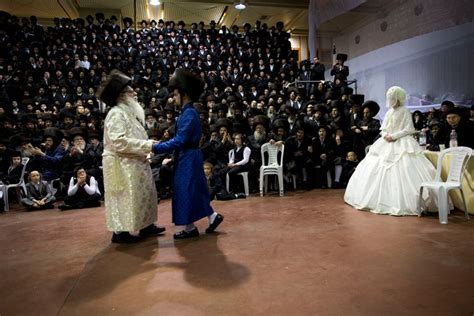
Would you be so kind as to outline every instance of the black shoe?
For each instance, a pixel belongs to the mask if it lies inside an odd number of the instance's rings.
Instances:
[[[205,231],[208,234],[213,233],[216,229],[222,222],[224,218],[223,215],[219,214],[218,213],[214,220]]]
[[[137,236],[132,235],[128,232],[123,232],[119,233],[113,233],[112,239],[112,243],[127,244],[132,243],[136,243],[142,240],[142,238]]]
[[[66,204],[62,204],[58,206],[59,209],[63,211],[66,210],[70,210],[74,208],[73,206]]]
[[[236,193],[236,198],[239,199],[245,199],[246,197],[245,193],[238,193],[237,195]]]
[[[180,232],[174,234],[173,237],[175,239],[186,239],[190,238],[199,237],[199,232],[196,226],[193,230],[189,231],[184,230]]]
[[[166,228],[164,227],[157,226],[153,224],[150,225],[140,230],[139,235],[139,236],[144,238],[149,237],[161,235],[162,233],[166,231]]]

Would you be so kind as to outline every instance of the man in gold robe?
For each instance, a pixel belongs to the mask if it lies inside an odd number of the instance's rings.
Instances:
[[[157,219],[157,195],[150,165],[146,156],[151,152],[154,141],[148,139],[147,134],[144,128],[145,122],[144,111],[137,101],[137,95],[131,86],[131,79],[119,71],[113,70],[99,92],[99,97],[110,109],[105,120],[104,131],[104,150],[103,155],[104,191],[107,228],[113,232],[112,243],[130,243],[137,242],[144,238],[161,234],[165,231],[165,227],[158,227],[154,223]],[[138,237],[130,233],[139,231]]]

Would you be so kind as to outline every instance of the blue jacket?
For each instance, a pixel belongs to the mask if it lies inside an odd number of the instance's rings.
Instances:
[[[174,177],[172,207],[173,222],[177,225],[186,225],[194,222],[213,213],[213,209],[210,205],[210,198],[206,180],[203,169],[203,159],[199,144],[201,136],[201,124],[198,112],[190,102],[184,106],[181,114],[177,121],[175,137],[166,142],[153,145],[153,151],[158,154],[165,153],[174,153]]]

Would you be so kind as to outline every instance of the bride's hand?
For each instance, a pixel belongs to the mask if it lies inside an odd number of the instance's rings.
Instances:
[[[393,142],[394,140],[391,135],[387,135],[383,137],[385,138],[384,139],[388,142]]]

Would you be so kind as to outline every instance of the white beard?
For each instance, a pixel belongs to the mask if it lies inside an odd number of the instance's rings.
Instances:
[[[137,119],[144,127],[146,123],[145,117],[145,113],[144,110],[136,100],[132,97],[126,96],[124,101],[123,102],[127,107],[128,105],[129,110]]]
[[[258,131],[254,131],[254,137],[257,142],[264,141],[262,140],[266,139],[266,133],[259,133]]]

